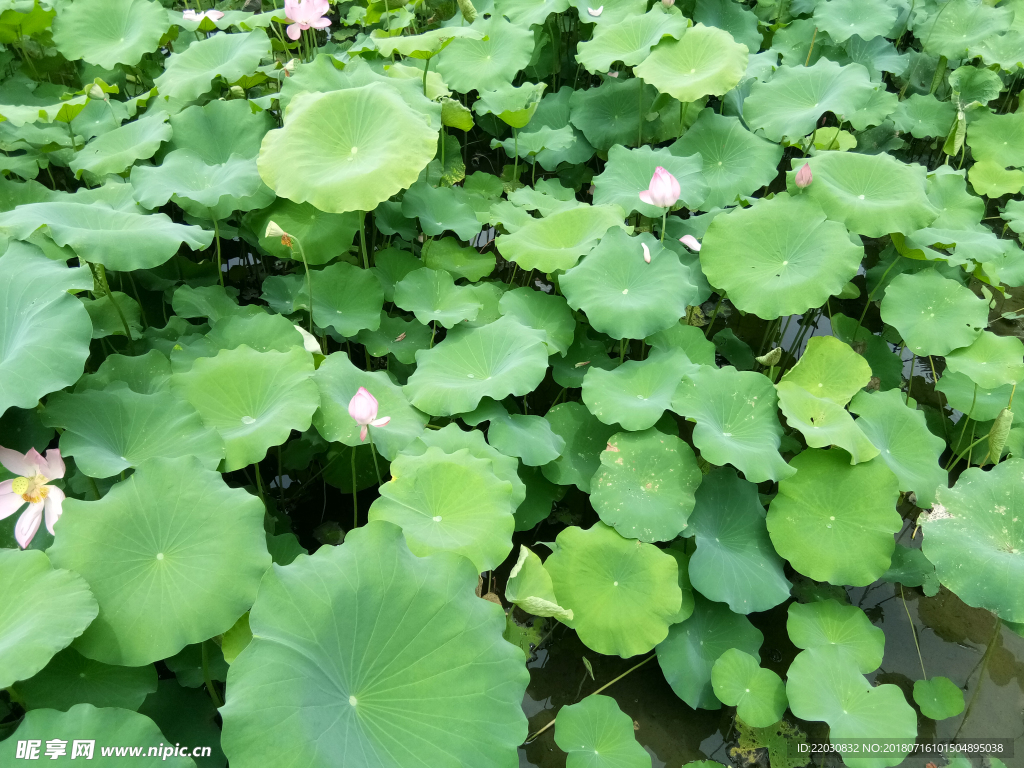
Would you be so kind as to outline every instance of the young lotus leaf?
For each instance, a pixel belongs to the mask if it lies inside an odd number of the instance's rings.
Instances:
[[[260,28],[248,33],[234,34],[217,34],[192,43],[180,53],[173,53],[168,57],[163,73],[153,81],[161,96],[188,102],[195,100],[211,89],[213,80],[221,76],[228,82],[233,82],[254,71],[262,59],[271,54],[271,43],[265,31]]]
[[[748,59],[747,46],[736,42],[727,31],[698,23],[684,33],[680,40],[668,39],[658,44],[644,61],[633,69],[636,76],[653,85],[661,92],[668,94],[682,102],[693,102],[708,95],[721,96],[738,85],[746,70]]]
[[[376,449],[386,460],[393,461],[399,453],[422,433],[428,420],[426,416],[410,406],[400,386],[393,383],[385,371],[368,372],[355,367],[344,352],[336,352],[326,357],[312,377],[320,391],[320,406],[313,418],[313,424],[324,439],[352,446],[360,446],[360,425],[348,413],[348,404],[361,386],[368,390],[378,401],[379,417],[389,417],[390,421],[382,427],[370,427],[370,436]]]
[[[691,448],[677,437],[665,434],[653,428],[640,432],[622,432],[610,437],[606,449],[600,455],[601,467],[592,478],[591,502],[604,523],[614,528],[621,536],[646,542],[670,541],[687,527],[687,521],[695,504],[694,494],[703,477]]]
[[[963,712],[965,707],[963,690],[946,677],[937,676],[927,680],[914,681],[913,696],[921,711],[924,716],[934,720],[941,720],[956,716]]]
[[[6,688],[16,681],[31,678],[48,664],[53,656],[68,645],[85,630],[98,614],[97,602],[85,581],[76,573],[53,568],[46,555],[36,550],[0,549],[0,683]]]
[[[558,282],[570,307],[584,310],[595,329],[617,339],[641,339],[670,327],[686,314],[686,307],[696,299],[696,289],[690,280],[689,273],[674,252],[663,247],[652,234],[644,233],[634,239],[619,228],[607,234],[582,263],[565,273]],[[644,245],[650,254],[650,262],[645,261]]]
[[[713,691],[712,670],[716,661],[729,649],[738,649],[759,660],[758,652],[764,640],[762,633],[752,625],[746,617],[732,612],[723,604],[710,601],[698,594],[694,594],[694,611],[688,619],[671,627],[667,638],[656,647],[658,660],[666,679],[678,697],[695,709],[720,709],[721,703]]]
[[[656,4],[650,11],[641,15],[629,16],[616,24],[598,25],[589,41],[578,43],[578,60],[592,74],[607,72],[615,62],[619,61],[628,66],[640,64],[663,38],[670,37],[679,40],[688,29],[688,21],[680,15],[668,12]]]
[[[129,479],[114,486],[100,501],[88,502],[67,498],[56,539],[49,552],[54,563],[78,572],[88,582],[99,604],[99,615],[74,645],[83,656],[111,664],[138,666],[171,656],[190,643],[197,643],[229,629],[254,601],[259,581],[271,561],[266,549],[262,502],[244,490],[229,488],[218,473],[205,469],[192,457],[168,459],[157,458],[143,464]]]
[[[462,247],[455,238],[447,237],[439,240],[432,240],[425,244],[422,252],[424,264],[430,268],[449,272],[456,278],[464,278],[471,282],[480,280],[493,272],[496,265],[496,259],[493,253],[482,253],[471,247]]]
[[[566,768],[651,768],[652,760],[646,750],[636,741],[632,718],[621,711],[614,699],[601,695],[590,695],[578,703],[564,706],[559,710],[555,720],[555,744],[568,754]]]
[[[303,252],[309,265],[325,265],[346,250],[352,242],[360,223],[357,213],[336,214],[324,212],[307,203],[298,203],[279,197],[270,205],[258,211],[251,212],[246,218],[261,247],[274,257],[300,260]],[[282,244],[280,237],[266,237],[266,228],[271,220],[298,242],[302,253]],[[376,265],[380,265],[380,251],[378,251]]]
[[[695,536],[696,549],[689,560],[689,576],[692,587],[711,600],[727,603],[733,612],[745,614],[767,610],[789,598],[791,585],[784,575],[784,564],[772,547],[765,523],[765,512],[758,497],[756,485],[740,478],[732,468],[715,468],[703,480],[696,493],[696,505],[689,519],[687,531]]]
[[[572,619],[573,614],[557,604],[551,578],[539,557],[524,545],[521,544],[519,558],[511,570],[505,591],[505,598],[533,616],[552,616],[561,620]]]
[[[840,585],[867,586],[888,569],[894,547],[893,534],[901,528],[902,520],[895,507],[899,494],[897,478],[884,463],[878,460],[851,466],[846,451],[808,449],[795,456],[790,463],[796,474],[779,482],[779,493],[771,502],[767,518],[767,527],[776,551],[799,572],[815,580]]]
[[[495,243],[498,251],[506,259],[519,265],[520,269],[530,270],[535,269],[548,273],[572,268],[581,257],[591,252],[608,230],[615,226],[624,230],[625,212],[617,205],[581,206],[559,212],[545,218],[533,221],[512,234],[499,236]]]
[[[971,345],[954,350],[945,356],[947,370],[967,376],[982,389],[994,389],[1007,384],[1016,384],[1024,380],[1024,344],[1015,336],[1000,336],[985,330]]]
[[[462,239],[468,241],[480,232],[480,224],[473,209],[466,200],[468,196],[460,187],[434,187],[423,181],[418,181],[408,189],[403,197],[402,208],[403,215],[409,218],[418,218],[424,233],[431,236],[441,235],[446,231],[453,231]]]
[[[154,394],[137,394],[123,385],[116,388],[86,391],[78,394],[59,393],[49,398],[44,415],[45,423],[62,429],[60,448],[63,456],[74,456],[78,468],[90,477],[99,478],[110,477],[154,457],[169,458],[192,455],[207,469],[216,469],[224,455],[224,445],[219,435],[204,424],[193,407],[166,391]]]
[[[278,195],[299,203],[307,202],[324,211],[334,213],[371,210],[398,192],[412,185],[437,151],[437,132],[394,88],[378,84],[321,93],[293,97],[286,112],[284,128],[271,131],[264,138],[258,164],[261,177]],[[389,131],[378,131],[379,125],[389,125]]]
[[[946,135],[956,118],[956,108],[951,102],[939,100],[931,94],[912,94],[905,101],[901,101],[892,117],[896,128],[902,132],[909,133],[916,138],[930,138]]]
[[[542,468],[543,475],[550,481],[560,485],[574,485],[582,491],[589,493],[591,489],[591,479],[601,466],[600,456],[610,438],[618,431],[616,427],[603,424],[578,402],[568,402],[555,405],[545,416],[555,434],[564,439],[565,447],[559,457]]]
[[[321,269],[310,271],[309,280],[313,293],[313,322],[322,328],[333,327],[341,336],[352,337],[364,329],[375,330],[379,327],[380,315],[384,302],[384,293],[379,281],[372,272],[354,266],[346,262],[339,261]],[[302,309],[308,311],[310,305],[306,277],[302,273],[268,278],[264,281],[264,296],[272,308],[286,315]]]
[[[131,67],[138,64],[145,54],[155,50],[170,26],[167,12],[159,3],[146,0],[83,0],[62,8],[54,22],[53,41],[60,53],[70,61],[82,59],[106,70],[113,70],[119,63]]]
[[[544,333],[524,326],[511,317],[505,316],[483,327],[467,329],[456,338],[447,338],[432,349],[418,351],[416,355],[417,369],[409,379],[404,391],[414,406],[431,415],[444,416],[473,411],[485,395],[499,401],[509,395],[524,395],[532,391],[542,380],[547,369],[547,349],[544,343]]]
[[[855,35],[864,40],[886,35],[897,21],[898,14],[897,7],[883,0],[827,0],[814,6],[813,20],[818,29],[827,33],[834,43],[843,43]]]
[[[147,695],[157,690],[157,674],[154,666],[126,667],[111,665],[85,658],[72,648],[67,648],[55,656],[43,670],[30,679],[21,681],[13,688],[28,709],[54,709],[64,711],[79,703],[87,703],[97,707],[117,707],[135,711],[141,706]]]
[[[502,314],[511,316],[525,326],[545,332],[545,342],[551,355],[557,353],[564,357],[573,341],[576,327],[576,322],[564,298],[560,296],[546,294],[528,287],[512,289],[504,293],[499,302],[499,310]]]
[[[448,87],[460,93],[491,91],[497,90],[505,83],[513,81],[518,72],[530,64],[534,48],[534,35],[528,27],[508,22],[502,15],[494,15],[488,18],[479,17],[470,27],[482,33],[483,39],[464,37],[453,40],[437,57],[436,68]]]
[[[880,450],[873,445],[847,411],[834,401],[815,396],[797,384],[785,381],[776,385],[780,407],[789,425],[802,433],[808,446],[814,448],[823,448],[835,445],[849,453],[851,462],[855,464],[868,461],[879,455]]]
[[[294,348],[289,352],[258,352],[244,345],[234,349],[221,351],[214,357],[197,359],[190,371],[173,374],[171,381],[172,392],[193,404],[207,426],[214,428],[222,437],[225,447],[224,469],[231,472],[263,459],[270,447],[283,443],[293,430],[304,431],[310,427],[312,418],[320,403],[318,388],[312,379],[313,367],[311,356],[304,349]]]
[[[549,422],[540,416],[532,415],[510,414],[499,404],[489,400],[490,406],[487,410],[486,419],[490,421],[487,436],[489,443],[506,455],[521,458],[523,463],[528,466],[541,466],[557,459],[565,449],[565,442],[560,436],[554,433]],[[484,403],[473,413],[479,415],[485,407]],[[463,418],[470,423],[468,415]]]
[[[791,382],[818,397],[830,400],[841,406],[845,406],[853,396],[869,383],[872,374],[870,365],[847,344],[832,336],[811,337],[798,363],[782,377],[782,382]]]
[[[765,728],[781,720],[787,708],[788,702],[783,682],[775,672],[760,667],[757,659],[737,648],[729,648],[713,664],[711,674],[714,694],[724,704],[737,707],[737,718],[751,727]]]
[[[993,611],[1006,622],[1024,622],[1024,593],[1018,588],[1024,573],[1024,528],[1020,524],[1019,488],[1024,471],[1024,459],[1014,458],[999,463],[988,472],[978,468],[968,468],[951,489],[939,488],[938,504],[924,522],[923,552],[935,565],[940,582],[968,605]]]
[[[473,110],[480,115],[492,114],[514,129],[521,129],[529,123],[540,102],[546,83],[527,82],[518,87],[506,82],[497,89],[480,92],[478,100],[474,103]]]
[[[610,149],[604,171],[593,179],[595,204],[615,204],[628,213],[636,211],[647,217],[660,218],[666,210],[642,201],[639,196],[639,192],[647,189],[657,167],[663,167],[675,177],[680,184],[681,194],[673,209],[684,207],[696,209],[704,202],[708,193],[708,184],[702,172],[702,160],[700,155],[692,153],[689,157],[678,156],[665,149],[653,149],[646,146],[631,150],[616,144]]]
[[[863,247],[852,244],[844,225],[828,220],[820,207],[802,195],[796,197],[780,194],[771,200],[761,199],[748,208],[717,216],[709,226],[700,251],[701,267],[711,284],[728,292],[730,301],[740,309],[767,320],[786,315],[802,313],[825,302],[830,296],[837,295],[856,274],[864,254]]]
[[[886,289],[881,305],[882,320],[897,329],[909,348],[917,355],[944,355],[956,349],[969,346],[977,340],[988,321],[988,303],[957,281],[946,278],[935,269],[925,269],[918,272],[901,274],[894,278]]]
[[[356,760],[399,768],[451,764],[498,768],[514,765],[517,747],[528,734],[521,703],[529,678],[520,650],[500,639],[507,620],[499,607],[472,594],[479,574],[467,559],[447,552],[419,558],[408,550],[397,527],[377,520],[351,532],[341,546],[320,548],[314,555],[268,572],[249,617],[254,639],[230,666],[222,745],[233,767],[254,768],[298,758],[309,766]]]
[[[892,389],[884,392],[858,392],[850,405],[850,411],[860,416],[856,424],[867,438],[879,449],[881,458],[898,478],[900,491],[916,493],[918,506],[929,507],[934,502],[936,489],[947,486],[947,475],[938,461],[946,446],[944,440],[929,431],[923,412],[906,406],[899,390]]]
[[[171,138],[172,130],[167,113],[161,111],[142,119],[128,123],[100,136],[77,152],[68,167],[79,176],[84,171],[100,177],[113,173],[121,173],[132,166],[137,160],[151,158],[163,143]]]
[[[986,197],[995,198],[1010,194],[1017,194],[1024,186],[1024,172],[1014,169],[1008,169],[993,161],[982,160],[975,163],[969,171],[969,179],[975,192]]]
[[[604,423],[619,424],[626,430],[637,431],[653,427],[671,405],[673,397],[684,374],[696,373],[698,366],[690,362],[681,350],[673,350],[654,354],[646,360],[633,360],[625,362],[613,370],[593,369],[583,380],[582,397],[589,410]]]
[[[793,603],[789,606],[786,626],[790,639],[797,648],[808,649],[827,647],[837,648],[843,652],[862,674],[868,674],[878,669],[882,663],[885,637],[881,628],[873,626],[866,614],[859,608],[829,599],[805,604]]]
[[[897,583],[907,586],[920,586],[926,596],[932,597],[940,592],[940,584],[936,575],[934,566],[925,556],[921,550],[907,547],[898,544],[893,554],[891,566],[881,578],[885,581],[891,583]]]
[[[573,612],[573,618],[562,621],[575,630],[586,646],[599,653],[627,658],[649,651],[666,638],[671,618],[678,612],[682,599],[677,580],[676,560],[653,545],[623,538],[610,527],[599,522],[587,530],[576,527],[565,528],[556,538],[557,550],[544,562],[552,580],[558,604]]]
[[[951,0],[947,4],[934,8],[927,18],[916,23],[927,32],[922,37],[924,51],[933,55],[946,57],[953,60],[968,58],[967,50],[972,47],[1009,30],[1014,18],[1014,11],[1007,7],[996,8],[971,0]]]
[[[717,465],[733,464],[752,482],[783,479],[795,473],[778,452],[783,432],[778,420],[776,394],[768,378],[755,372],[739,371],[732,367],[718,368],[706,365],[682,381],[673,398],[671,409],[680,415],[695,420],[693,442],[706,460]]]

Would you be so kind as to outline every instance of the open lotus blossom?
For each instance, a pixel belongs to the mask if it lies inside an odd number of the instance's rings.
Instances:
[[[323,16],[329,11],[329,0],[285,0],[285,10],[288,20],[294,23],[287,26],[286,30],[289,38],[297,41],[301,35],[301,31],[312,28],[317,29],[323,29],[331,26],[331,21]]]
[[[604,7],[603,5],[595,9],[588,7],[588,14],[592,17],[599,17],[603,13]]]
[[[366,441],[369,426],[381,427],[389,423],[390,417],[377,418],[378,410],[378,401],[366,388],[360,387],[349,403],[348,410],[351,417],[361,426],[360,435],[360,441]]]
[[[796,174],[794,180],[797,187],[801,188],[805,188],[811,184],[813,180],[813,175],[809,164],[805,163]]]
[[[701,244],[693,235],[685,235],[680,238],[680,242],[689,249],[698,253],[701,249]]]
[[[670,209],[680,197],[680,186],[678,180],[669,172],[659,165],[655,170],[648,189],[642,191],[638,194],[642,201],[660,208]]]
[[[641,243],[643,251],[643,257],[645,262],[649,264],[651,261],[651,256],[649,247],[645,243]]]
[[[209,18],[212,22],[223,18],[224,14],[223,12],[213,9],[205,11],[201,13],[191,9],[183,11],[183,18],[191,21],[201,21],[205,18]]]
[[[18,543],[23,549],[28,547],[39,528],[45,514],[46,527],[50,534],[54,533],[54,525],[62,513],[62,505],[65,495],[61,489],[47,483],[64,477],[65,467],[59,450],[47,450],[45,458],[34,449],[23,455],[17,451],[0,447],[0,463],[10,472],[19,476],[0,483],[0,520],[15,514],[27,503],[28,507],[20,517],[15,527],[15,536]]]

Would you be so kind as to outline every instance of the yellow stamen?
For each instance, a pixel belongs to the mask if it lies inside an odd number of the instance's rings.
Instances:
[[[15,478],[12,482],[12,491],[22,497],[24,501],[31,503],[38,503],[44,500],[48,496],[49,488],[46,484],[47,479],[39,473],[31,478],[21,477]]]

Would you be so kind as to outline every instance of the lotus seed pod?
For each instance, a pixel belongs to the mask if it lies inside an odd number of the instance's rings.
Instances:
[[[472,0],[458,0],[458,4],[463,16],[468,23],[472,23],[477,17],[477,12],[471,1]]]
[[[998,463],[1000,457],[1013,421],[1013,412],[1008,408],[1004,408],[997,417],[989,434],[989,456],[993,463]]]
[[[755,357],[756,361],[765,367],[769,367],[777,365],[781,359],[782,347],[775,347],[766,354],[762,356]]]

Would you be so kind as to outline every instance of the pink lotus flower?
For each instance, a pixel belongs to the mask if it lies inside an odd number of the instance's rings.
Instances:
[[[678,180],[663,167],[658,166],[655,170],[648,189],[640,192],[639,197],[644,202],[657,207],[668,209],[672,207],[679,198],[681,189]]]
[[[691,235],[685,235],[680,238],[680,242],[689,249],[698,253],[701,249],[701,245],[697,239]]]
[[[65,495],[61,489],[47,483],[52,480],[63,478],[66,469],[59,450],[47,450],[45,459],[34,449],[23,455],[13,450],[0,447],[0,464],[19,477],[0,483],[0,520],[15,514],[27,502],[28,507],[17,522],[15,529],[15,537],[22,549],[27,548],[38,530],[45,514],[46,527],[50,534],[54,533],[54,525],[62,513],[62,505]]]
[[[805,163],[796,174],[794,180],[797,187],[802,189],[805,188],[811,184],[813,180],[812,172],[809,164]]]
[[[374,396],[361,386],[348,404],[348,411],[351,417],[361,426],[360,435],[360,441],[366,441],[369,426],[381,427],[389,423],[390,417],[377,418],[378,410],[378,402]]]
[[[675,3],[675,0],[661,0],[664,7],[668,8],[672,7]]]
[[[293,40],[298,40],[301,35],[301,31],[312,28],[317,29],[323,29],[331,26],[331,21],[323,16],[329,11],[329,0],[285,0],[285,11],[288,19],[294,23],[287,26],[287,36]]]
[[[183,12],[183,19],[191,21],[201,21],[205,18],[209,18],[212,22],[223,18],[224,14],[223,12],[213,9],[198,13],[195,10],[189,9],[184,11]]]

